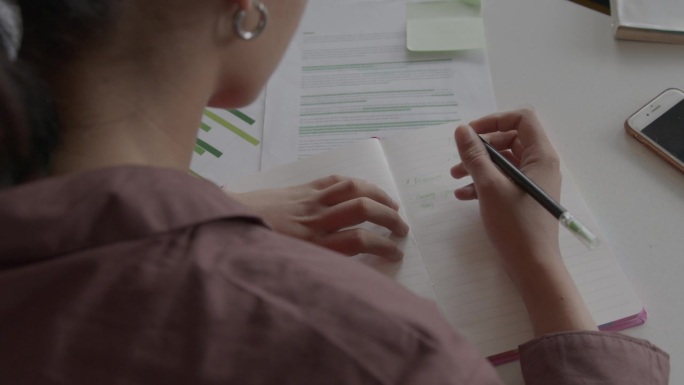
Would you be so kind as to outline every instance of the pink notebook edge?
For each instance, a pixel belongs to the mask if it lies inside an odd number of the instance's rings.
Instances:
[[[614,321],[605,324],[599,325],[599,331],[611,332],[624,330],[644,324],[648,317],[646,309],[644,307],[639,313]],[[487,357],[492,365],[496,366],[515,361],[519,359],[519,353],[517,349],[506,352],[497,354]]]

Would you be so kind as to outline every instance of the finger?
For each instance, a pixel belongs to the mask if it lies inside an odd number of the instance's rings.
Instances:
[[[503,176],[491,160],[484,145],[478,135],[469,126],[461,126],[457,128],[455,135],[458,150],[464,166],[467,171],[472,177],[477,188],[481,184],[488,184],[500,181]]]
[[[454,193],[457,199],[462,200],[474,200],[478,198],[476,190],[474,185],[473,184],[469,184],[469,185],[463,187],[455,190]]]
[[[519,142],[516,131],[511,131],[509,132],[496,132],[482,135],[482,137],[512,163],[518,167],[520,163],[519,156],[512,152],[512,147],[515,146],[522,154],[522,147]],[[450,168],[452,177],[459,179],[469,175],[463,163],[462,162]]]
[[[335,232],[341,229],[354,226],[366,222],[370,222],[386,228],[400,236],[406,236],[409,231],[409,227],[403,220],[396,210],[371,199],[366,197],[362,197],[346,201],[326,209],[323,214],[314,219],[316,227],[328,232]]]
[[[482,134],[502,131],[500,132],[517,131],[522,145],[526,146],[541,143],[550,145],[550,144],[542,126],[533,110],[529,109],[523,109],[514,111],[498,113],[486,116],[470,123],[473,128],[477,133]]]
[[[523,156],[525,148],[521,143],[519,138],[516,138],[513,142],[511,146],[511,152],[519,159],[523,159]]]
[[[390,239],[367,230],[358,229],[351,229],[329,234],[321,238],[315,239],[314,242],[322,246],[336,251],[348,256],[352,256],[363,253],[376,255],[392,261],[399,261],[405,253]]]
[[[456,179],[460,179],[464,177],[469,176],[469,174],[465,167],[464,163],[459,163],[451,168],[450,171],[451,176]],[[513,154],[511,150],[505,150],[507,151],[500,152],[505,158],[515,166],[519,168],[521,163],[519,158]]]
[[[497,150],[509,160],[515,159],[514,164],[519,164],[523,153],[524,148],[520,142],[517,131],[510,131],[508,132],[498,132],[481,135],[491,146]]]
[[[481,135],[491,146],[500,151],[511,149],[512,144],[516,140],[518,135],[517,131],[509,131],[507,132],[499,132],[489,133]]]
[[[469,175],[463,163],[462,162],[452,167],[450,171],[452,177],[456,179],[460,179]]]
[[[320,200],[324,205],[332,206],[358,198],[365,197],[395,210],[399,210],[399,204],[394,201],[389,195],[380,188],[373,184],[354,178],[348,178],[339,182],[324,189],[321,196]]]
[[[504,151],[500,151],[500,154],[515,166],[520,169],[520,159],[513,154],[511,150],[506,150]]]
[[[331,175],[326,177],[320,178],[303,185],[301,186],[309,186],[317,190],[323,190],[329,187],[347,180],[351,179],[350,177],[346,177],[338,175]]]

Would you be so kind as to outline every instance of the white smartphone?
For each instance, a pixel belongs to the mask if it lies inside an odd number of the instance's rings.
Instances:
[[[678,89],[671,88],[666,90],[644,106],[626,120],[625,127],[628,133],[653,151],[680,171],[684,173],[684,92]]]

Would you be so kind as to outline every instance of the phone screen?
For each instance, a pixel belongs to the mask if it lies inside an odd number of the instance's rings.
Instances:
[[[642,134],[649,138],[682,162],[684,162],[684,99],[642,130]]]

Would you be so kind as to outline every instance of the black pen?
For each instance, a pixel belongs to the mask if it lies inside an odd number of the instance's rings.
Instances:
[[[484,139],[480,136],[493,162],[497,165],[499,169],[523,190],[530,195],[550,213],[559,220],[560,223],[572,233],[590,249],[596,248],[601,241],[596,236],[576,219],[562,206],[551,197],[541,188],[526,176],[516,167],[511,163]]]

